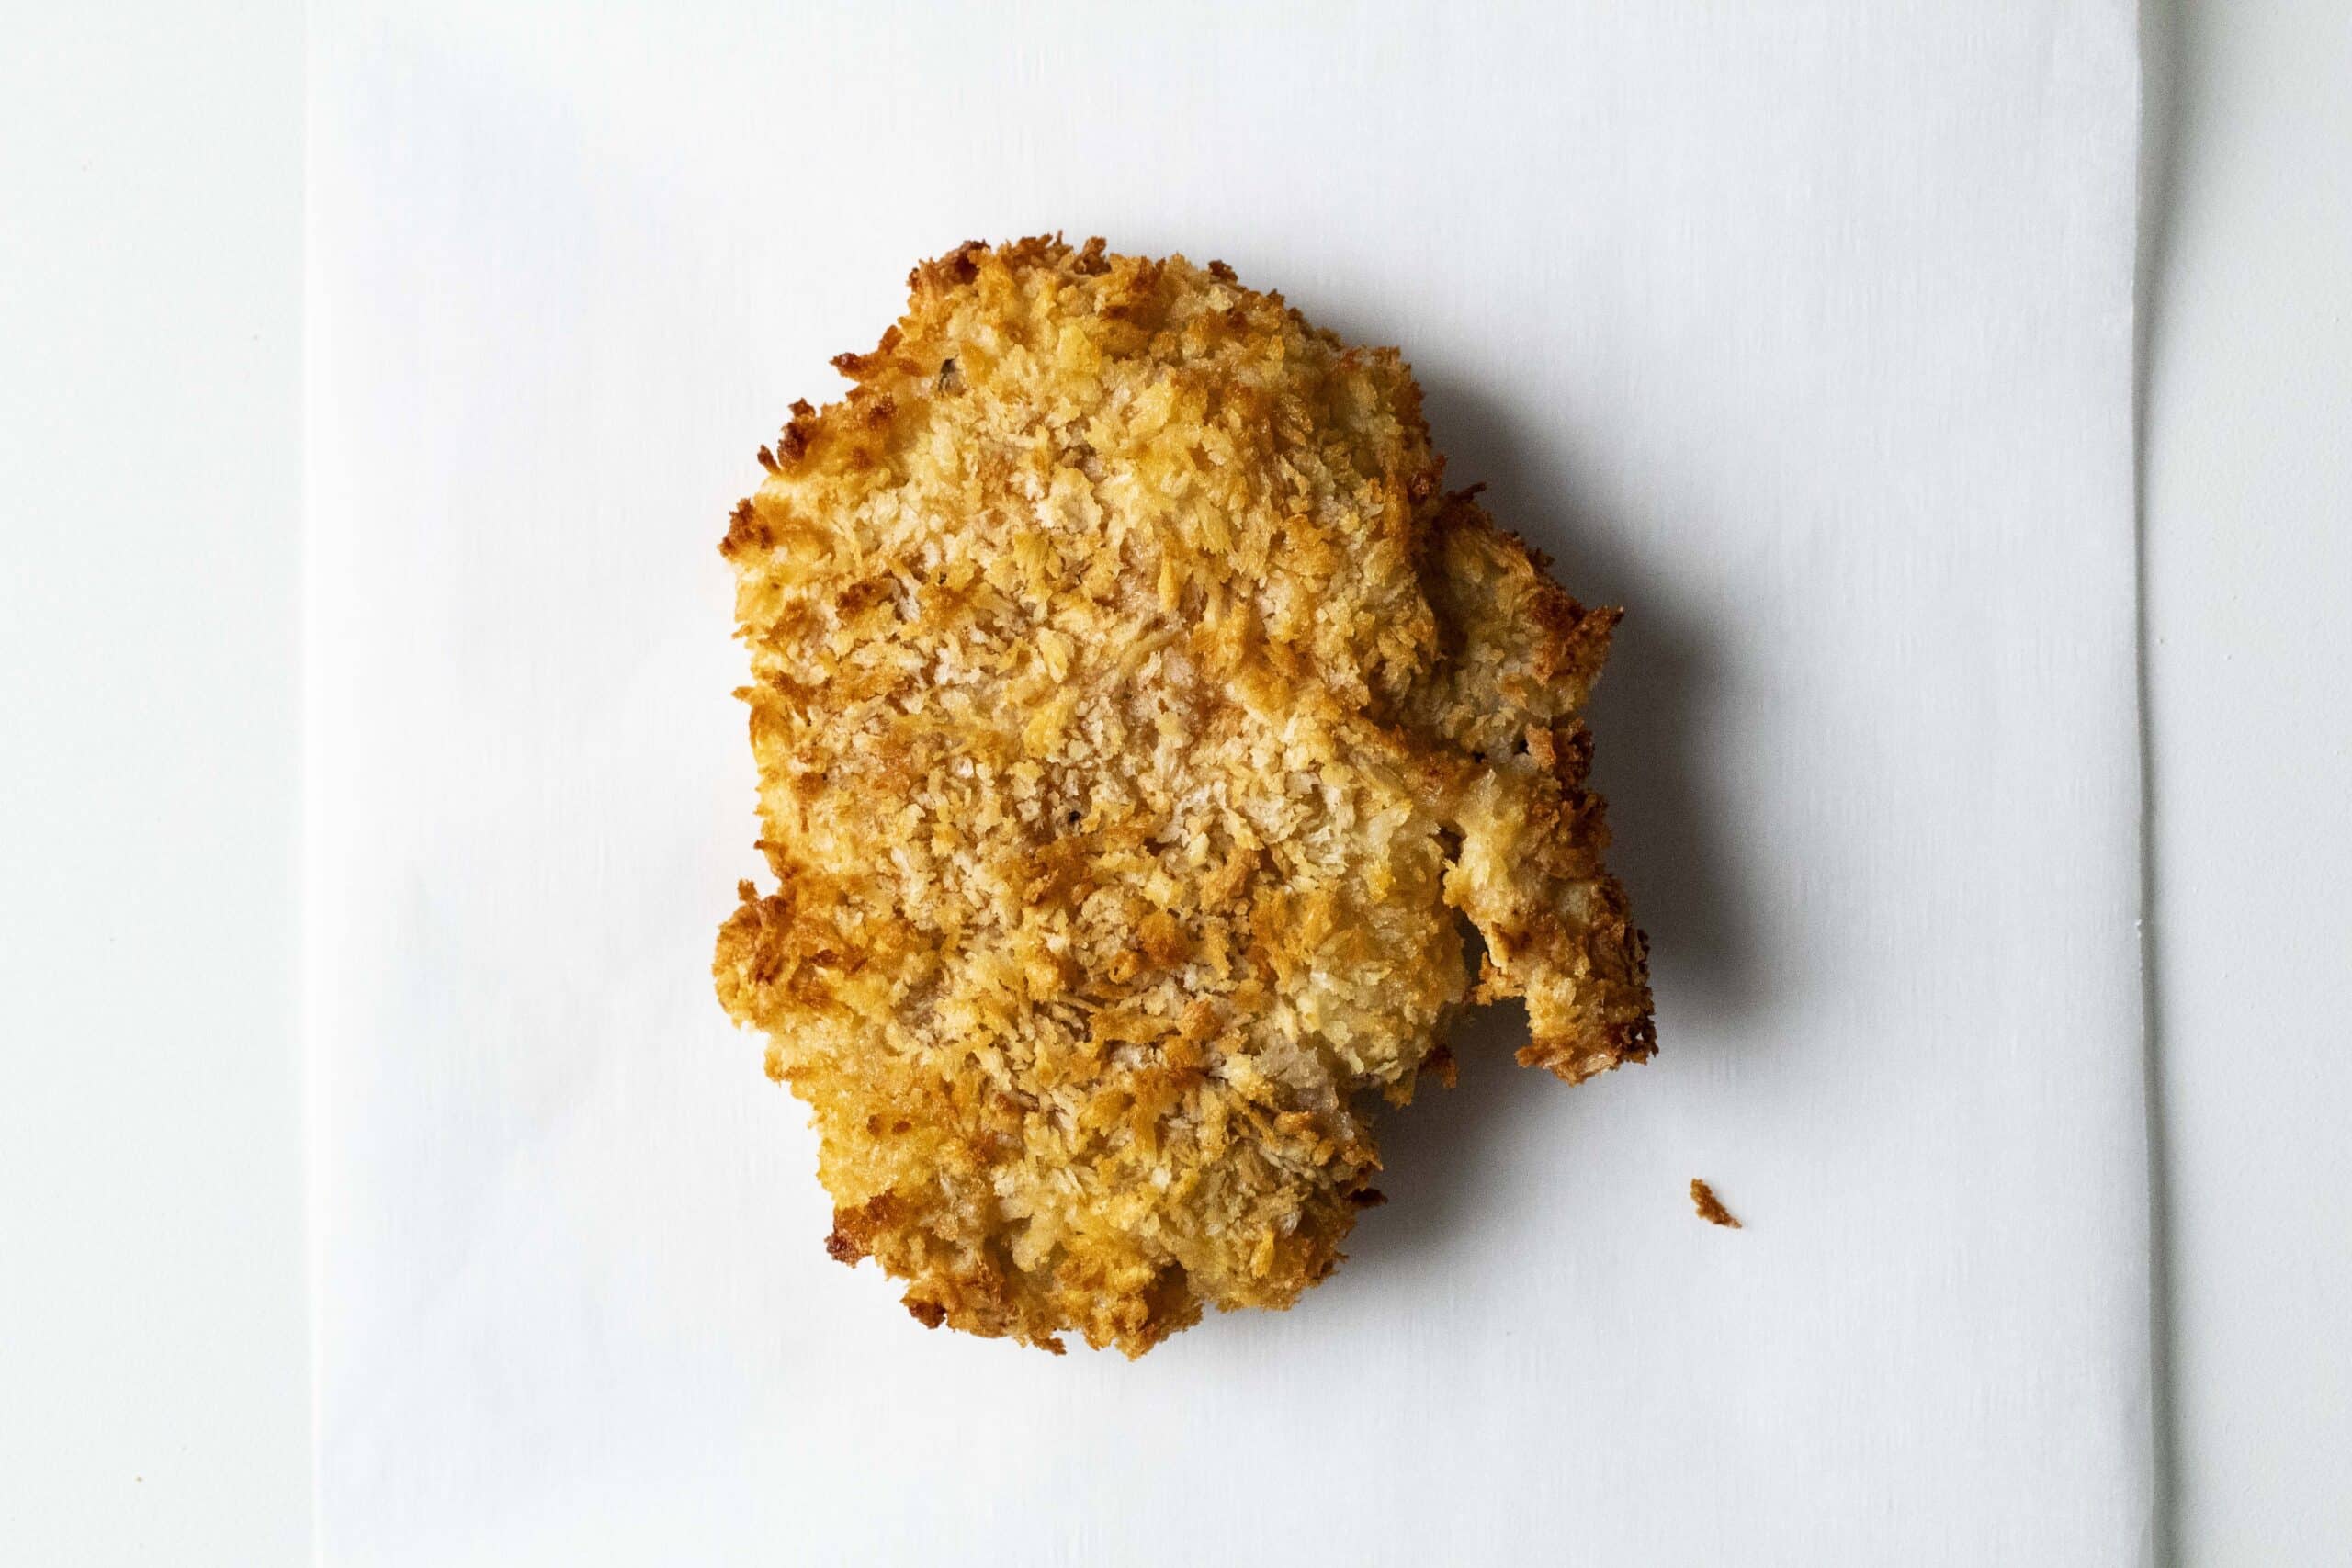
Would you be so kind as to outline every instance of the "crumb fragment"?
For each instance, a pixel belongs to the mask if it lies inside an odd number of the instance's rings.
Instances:
[[[1744,1228],[1741,1222],[1727,1210],[1705,1180],[1693,1177],[1690,1186],[1690,1195],[1699,1216],[1712,1224],[1726,1228]]]

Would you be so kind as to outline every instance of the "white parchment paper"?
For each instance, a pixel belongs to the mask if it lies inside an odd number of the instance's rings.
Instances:
[[[2098,1563],[2139,1561],[2148,1507],[2144,1156],[2139,1043],[2130,386],[2135,28],[2124,0],[1406,6],[361,6],[321,0],[311,23],[309,881],[322,1533],[333,1563]],[[831,354],[869,345],[899,309],[907,267],[960,241],[1055,230],[1227,263],[1347,335],[1406,348],[1452,469],[1552,555],[1573,591],[1630,611],[1593,716],[1622,873],[1655,945],[1662,1056],[1574,1090],[1510,1065],[1508,1013],[1463,1039],[1464,1083],[1386,1121],[1390,1206],[1367,1214],[1348,1267],[1289,1314],[1216,1317],[1136,1364],[922,1331],[878,1273],[829,1261],[812,1134],[709,994],[711,935],[758,859],[728,576],[713,547],[791,400],[831,396]],[[1706,1176],[1748,1228],[1700,1224],[1685,1190]]]

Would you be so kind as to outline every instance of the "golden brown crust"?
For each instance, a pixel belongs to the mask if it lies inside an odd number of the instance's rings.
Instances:
[[[1654,1050],[1642,941],[1599,856],[1606,840],[1580,709],[1618,615],[1578,605],[1464,493],[1443,495],[1412,378],[1395,350],[1351,349],[1225,269],[1032,239],[993,249],[972,243],[912,271],[909,313],[870,352],[837,357],[851,390],[822,411],[797,402],[759,490],[731,518],[720,548],[735,569],[771,894],[746,884],[718,941],[713,973],[730,1014],[767,1032],[769,1071],[811,1105],[835,1214],[831,1255],[878,1259],[920,1320],[1059,1349],[1063,1331],[1136,1355],[1214,1305],[1284,1307],[1331,1269],[1379,1166],[1360,1092],[1407,1100],[1422,1068],[1452,1077],[1440,1029],[1471,993],[1457,909],[1486,939],[1476,997],[1525,996],[1533,1037],[1520,1057],[1573,1080]]]
[[[1693,1178],[1690,1183],[1690,1195],[1698,1215],[1712,1224],[1726,1228],[1743,1228],[1741,1222],[1731,1213],[1703,1179]]]

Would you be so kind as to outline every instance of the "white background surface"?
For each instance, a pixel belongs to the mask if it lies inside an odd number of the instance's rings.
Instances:
[[[2144,556],[2148,724],[2153,745],[2152,1010],[2166,1193],[2177,1532],[2183,1562],[2318,1563],[2352,1561],[2352,7],[2337,0],[2213,0],[2186,6],[2163,39],[2171,107],[2150,244]]]
[[[289,1029],[294,435],[292,18],[96,29],[83,12],[68,36],[20,28],[6,57],[0,156],[10,247],[0,265],[0,400],[9,573],[0,582],[0,713],[7,726],[0,1036],[15,1082],[1,1110],[0,1454],[0,1529],[39,1561],[298,1561],[307,1529],[300,1220]],[[2335,695],[2352,665],[2340,617],[2351,345],[2338,300],[2352,144],[2340,87],[2352,52],[2340,6],[2193,7],[2180,31],[2178,157],[2159,235],[2149,405],[2148,524],[2159,1066],[2168,1153],[2179,1555],[2187,1562],[2331,1562],[2352,1536],[2340,1474],[2347,1450],[2345,1113],[2346,728]]]
[[[2145,1517],[2146,1333],[2130,409],[2134,28],[2120,0],[1725,11],[1706,3],[1394,8],[1369,32],[1340,6],[1172,15],[1034,2],[935,9],[920,29],[850,6],[777,25],[764,6],[547,10],[322,5],[311,12],[307,690],[321,1530],[335,1563],[735,1562],[779,1543],[806,1562],[1175,1565],[1222,1541],[1303,1568],[1540,1559],[1675,1563],[2128,1563]],[[711,925],[757,861],[729,586],[709,532],[758,472],[743,445],[898,313],[906,263],[964,236],[1065,224],[1140,252],[1220,255],[1353,337],[1400,341],[1426,385],[1437,444],[1584,593],[1633,606],[1593,716],[1621,869],[1654,939],[1662,1057],[1573,1092],[1507,1064],[1508,1017],[1464,1043],[1462,1095],[1381,1120],[1391,1204],[1364,1219],[1341,1273],[1289,1314],[1219,1315],[1134,1364],[922,1332],[878,1274],[834,1265],[805,1120],[709,1000]],[[1690,1176],[1710,1174],[1750,1223],[1734,1238],[1690,1215]]]
[[[310,1417],[299,1055],[295,1042],[300,363],[301,7],[282,4],[231,8],[7,5],[0,20],[0,1562],[285,1564],[308,1551]]]

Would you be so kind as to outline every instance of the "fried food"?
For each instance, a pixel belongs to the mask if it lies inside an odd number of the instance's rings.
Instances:
[[[1061,1350],[1064,1332],[1137,1356],[1214,1305],[1283,1308],[1331,1271],[1378,1168],[1365,1091],[1406,1104],[1423,1069],[1451,1077],[1442,1031],[1465,1000],[1524,997],[1532,1034],[1518,1058],[1574,1081],[1655,1051],[1644,941],[1603,863],[1602,802],[1585,786],[1592,743],[1578,716],[1620,613],[1580,605],[1465,492],[1445,493],[1412,377],[1396,350],[1351,348],[1219,265],[1143,259],[1036,238],[993,249],[973,243],[913,271],[908,312],[872,352],[836,358],[852,389],[820,412],[800,402],[720,547],[735,571],[769,893],[746,881],[719,935],[713,974],[728,1012],[768,1035],[767,1071],[811,1106],[840,1260],[877,1259],[919,1320]],[[1465,956],[1464,918],[1484,942],[1475,981]]]

